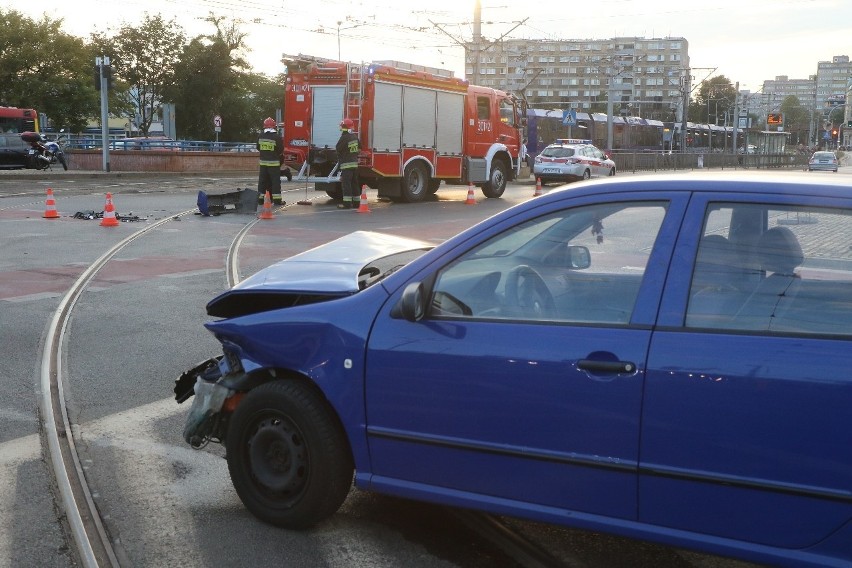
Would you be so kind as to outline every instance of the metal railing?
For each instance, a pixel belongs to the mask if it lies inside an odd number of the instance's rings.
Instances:
[[[625,152],[614,151],[612,157],[616,164],[618,170],[625,171],[690,170],[707,168],[720,169],[806,169],[809,156],[797,153],[769,154],[729,154],[713,152],[705,153]]]
[[[224,142],[189,140],[173,140],[165,138],[151,137],[128,137],[110,136],[108,142],[110,151],[141,151],[145,150],[203,152],[257,152],[255,142]],[[95,149],[100,150],[102,146],[101,136],[83,135],[72,135],[67,137],[66,149]]]

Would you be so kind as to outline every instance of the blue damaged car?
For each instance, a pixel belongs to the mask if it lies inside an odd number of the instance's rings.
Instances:
[[[179,402],[194,397],[183,436],[195,447],[212,440],[226,444],[228,468],[237,494],[250,511],[264,521],[288,528],[308,527],[335,513],[353,484],[365,490],[615,534],[776,565],[797,566],[852,566],[852,194],[842,181],[797,175],[696,175],[611,178],[551,192],[498,214],[438,245],[361,231],[274,264],[210,301],[206,310],[216,319],[205,325],[221,344],[224,353],[184,373],[174,387]]]

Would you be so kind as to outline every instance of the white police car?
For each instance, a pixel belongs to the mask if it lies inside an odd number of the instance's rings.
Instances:
[[[542,184],[552,181],[572,181],[594,177],[613,176],[616,172],[616,164],[587,139],[557,139],[538,154],[535,158],[533,170],[534,175]]]

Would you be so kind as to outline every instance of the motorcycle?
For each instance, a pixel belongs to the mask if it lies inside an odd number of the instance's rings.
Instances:
[[[27,154],[27,168],[41,170],[47,169],[58,162],[66,170],[68,170],[67,162],[63,151],[59,143],[64,137],[64,130],[62,130],[57,140],[50,140],[40,133],[30,132],[25,132],[21,134],[21,138],[30,145]]]

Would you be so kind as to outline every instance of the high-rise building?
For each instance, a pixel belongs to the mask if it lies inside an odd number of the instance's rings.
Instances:
[[[774,80],[764,80],[763,85],[764,103],[767,112],[780,112],[781,105],[788,96],[795,96],[801,105],[810,110],[817,110],[816,92],[817,84],[817,75],[812,75],[807,79],[790,79],[785,75],[783,76],[776,76]]]
[[[667,121],[678,119],[680,115],[685,93],[689,90],[689,66],[688,41],[681,37],[654,38],[619,37],[610,39],[548,40],[506,39],[481,46],[471,43],[465,44],[468,55],[466,78],[473,83],[523,94],[533,108],[572,108],[584,112],[604,112],[611,93],[616,114],[639,116]]]
[[[817,109],[826,112],[835,106],[844,104],[848,83],[852,74],[852,64],[846,55],[833,56],[832,61],[820,61],[817,66],[816,87],[816,97]]]

